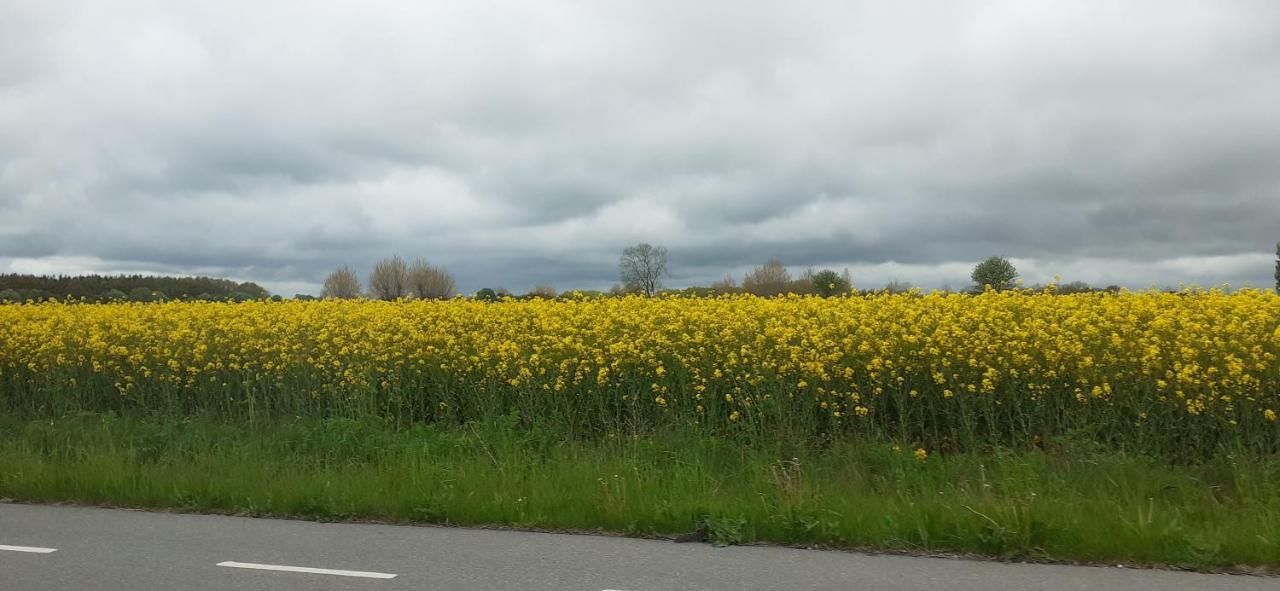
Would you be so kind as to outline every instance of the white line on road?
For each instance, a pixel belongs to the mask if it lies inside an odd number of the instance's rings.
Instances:
[[[231,561],[225,561],[217,564],[217,566],[248,569],[291,572],[367,578],[386,579],[394,578],[398,575],[386,573],[317,568],[237,562]]]
[[[32,547],[24,546],[0,545],[0,550],[7,551],[47,554],[57,551],[55,548]]]

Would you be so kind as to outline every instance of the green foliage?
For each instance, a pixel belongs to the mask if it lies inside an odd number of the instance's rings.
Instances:
[[[740,544],[747,540],[743,532],[749,522],[742,514],[734,517],[704,518],[703,522],[700,527],[704,528],[708,539],[714,546],[721,547]]]
[[[1013,287],[1018,274],[1014,266],[1006,259],[996,256],[992,256],[975,266],[971,275],[975,290],[982,291],[987,285],[997,291],[1002,291]]]
[[[813,293],[823,297],[830,297],[843,295],[847,295],[851,289],[849,282],[846,278],[832,270],[823,270],[813,275],[811,282]]]
[[[474,299],[486,302],[495,302],[500,299],[497,293],[494,289],[485,287],[479,290],[475,293]]]
[[[14,289],[5,289],[0,292],[0,302],[9,303],[14,303],[22,301],[22,295]]]
[[[1081,281],[1075,281],[1058,285],[1055,291],[1060,295],[1069,295],[1079,293],[1090,293],[1098,290],[1087,284]]]
[[[56,296],[45,289],[34,288],[30,289],[21,290],[22,298],[25,301],[45,301]]]
[[[25,299],[69,298],[96,301],[109,292],[121,293],[121,300],[131,298],[123,294],[146,293],[145,301],[157,300],[156,292],[162,294],[164,299],[224,299],[236,290],[248,295],[250,299],[264,299],[271,295],[263,288],[253,283],[238,283],[230,280],[205,277],[173,277],[132,275],[110,276],[94,275],[72,276],[42,276],[15,274],[0,274],[0,290],[13,290],[24,294]]]

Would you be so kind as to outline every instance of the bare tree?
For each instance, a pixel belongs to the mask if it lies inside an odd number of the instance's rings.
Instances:
[[[378,261],[369,277],[368,286],[371,297],[388,301],[408,296],[408,278],[407,265],[401,257],[395,255],[390,258]]]
[[[713,282],[709,288],[712,293],[721,294],[735,293],[739,291],[736,280],[731,275],[726,275],[723,279]]]
[[[530,293],[535,296],[543,298],[553,298],[557,297],[557,292],[553,286],[543,284],[545,285],[536,285]]]
[[[764,264],[756,267],[745,275],[742,284],[743,291],[762,297],[770,297],[784,294],[792,285],[792,280],[790,274],[784,265],[776,259],[771,259]]]
[[[619,262],[620,278],[629,291],[640,292],[647,296],[653,296],[661,287],[661,277],[666,274],[667,254],[667,248],[659,246],[655,247],[645,243],[635,245],[625,248]]]
[[[322,293],[322,298],[349,299],[359,298],[362,290],[359,278],[353,269],[344,265],[331,273],[325,280]]]
[[[792,280],[785,293],[804,294],[809,294],[814,293],[814,279],[816,272],[812,267],[808,267],[796,279]]]
[[[455,292],[455,281],[443,267],[436,267],[421,259],[417,259],[409,267],[407,273],[407,290],[409,296],[421,299],[447,299],[453,296]]]
[[[893,279],[886,284],[882,290],[884,292],[888,294],[901,294],[906,293],[915,288],[910,283]]]

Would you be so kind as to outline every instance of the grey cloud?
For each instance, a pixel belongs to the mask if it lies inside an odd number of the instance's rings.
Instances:
[[[1012,1],[977,4],[815,2],[804,9],[720,3],[350,4],[322,2],[190,6],[148,3],[15,3],[0,35],[0,269],[206,271],[293,289],[316,289],[327,269],[349,263],[363,271],[390,252],[446,264],[468,291],[484,286],[606,287],[616,279],[616,252],[641,239],[669,246],[673,284],[703,283],[775,256],[792,266],[851,267],[860,286],[895,278],[930,285],[964,284],[967,265],[992,253],[1016,257],[1029,279],[1063,276],[1137,287],[1186,281],[1268,284],[1268,254],[1280,228],[1280,77],[1280,8],[1271,2],[1030,5]]]

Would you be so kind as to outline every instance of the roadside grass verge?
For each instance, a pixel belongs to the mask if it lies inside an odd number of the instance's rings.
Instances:
[[[921,461],[912,448],[886,440],[817,442],[780,436],[739,441],[679,429],[641,434],[618,433],[591,440],[573,440],[554,430],[518,428],[514,421],[400,427],[374,419],[294,419],[242,424],[203,419],[163,420],[84,414],[52,419],[0,418],[0,497],[33,502],[67,502],[334,519],[363,519],[469,525],[496,524],[525,528],[600,530],[635,535],[673,536],[699,530],[707,542],[723,544],[757,542],[919,552],[961,552],[1013,558],[1164,564],[1197,569],[1280,566],[1280,458],[1223,450],[1205,460],[1180,464],[1070,439],[1048,442],[1042,450],[933,453]]]

